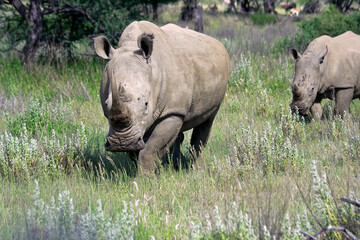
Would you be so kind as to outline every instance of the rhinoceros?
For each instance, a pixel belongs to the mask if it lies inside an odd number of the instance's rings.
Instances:
[[[302,55],[295,49],[290,49],[290,56],[296,61],[295,68],[295,74],[292,86],[293,99],[290,106],[293,112],[298,111],[301,115],[305,116],[311,113],[312,117],[321,117],[322,113],[322,109],[320,103],[322,99],[327,98],[335,100],[334,115],[343,117],[345,112],[349,113],[349,109],[352,99],[360,98],[360,36],[350,31],[333,38],[325,35],[313,40]]]
[[[156,170],[156,164],[173,144],[173,149],[180,151],[180,145],[184,138],[183,132],[192,129],[191,142],[192,151],[195,157],[199,156],[202,147],[206,145],[215,116],[224,97],[230,73],[230,65],[229,56],[223,44],[209,36],[171,24],[160,27],[146,21],[134,22],[125,28],[121,36],[117,48],[113,48],[105,35],[94,38],[94,48],[98,56],[109,60],[103,72],[100,95],[103,112],[109,123],[109,130],[105,147],[107,151],[122,152],[129,152],[131,156],[135,157],[138,169],[145,174],[152,173]]]

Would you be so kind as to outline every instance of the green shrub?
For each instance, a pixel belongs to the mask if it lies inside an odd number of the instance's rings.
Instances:
[[[267,14],[262,12],[258,12],[254,14],[250,16],[250,17],[252,21],[255,25],[263,25],[276,23],[276,17],[273,15]]]
[[[71,109],[71,103],[65,103],[62,99],[56,104],[52,103],[48,103],[45,99],[34,99],[29,101],[27,108],[22,112],[17,113],[13,115],[6,113],[5,116],[6,124],[8,128],[8,132],[17,136],[18,136],[22,133],[24,125],[26,126],[28,132],[32,135],[38,132],[41,135],[51,135],[52,130],[60,134],[66,132],[70,132],[79,128],[75,123],[75,118],[74,114]],[[39,132],[36,130],[40,130]]]
[[[332,37],[337,36],[347,31],[352,31],[358,34],[360,33],[360,12],[355,12],[351,14],[345,15],[341,14],[335,7],[329,7],[329,9],[324,12],[320,15],[308,20],[302,21],[298,24],[299,30],[297,34],[293,37],[288,38],[288,37],[278,43],[277,47],[275,48],[275,52],[281,51],[279,52],[287,51],[287,47],[295,47],[302,51],[304,51],[310,42],[314,40],[314,39],[323,35],[328,35]]]

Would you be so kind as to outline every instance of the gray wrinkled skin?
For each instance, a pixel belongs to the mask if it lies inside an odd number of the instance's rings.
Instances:
[[[300,115],[306,116],[311,113],[312,117],[317,117],[321,118],[322,110],[320,103],[322,99],[327,98],[335,100],[335,104],[334,115],[338,115],[343,116],[349,109],[352,99],[360,98],[360,36],[349,31],[334,38],[327,36],[322,36],[312,41],[302,56],[294,49],[290,49],[290,56],[296,61],[295,68],[295,74],[292,86],[293,99],[290,106],[293,112],[299,112]]]
[[[230,74],[230,63],[228,53],[222,44],[216,40],[203,34],[171,24],[166,25],[161,28],[149,22],[141,21],[130,24],[123,32],[117,48],[113,48],[105,37],[101,36],[94,38],[94,47],[97,54],[101,57],[109,60],[104,70],[100,92],[100,96],[104,114],[109,120],[109,132],[107,137],[106,150],[115,152],[122,151],[129,152],[131,156],[136,156],[138,160],[138,166],[143,173],[153,173],[156,165],[156,159],[161,158],[172,145],[175,152],[178,156],[183,138],[182,132],[192,129],[191,145],[196,155],[200,154],[201,147],[206,145],[213,121],[223,99]]]

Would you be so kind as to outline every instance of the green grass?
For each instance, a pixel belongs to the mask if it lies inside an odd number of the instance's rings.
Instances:
[[[360,202],[359,170],[360,140],[360,116],[359,100],[354,100],[351,106],[352,117],[337,120],[331,117],[332,101],[324,101],[326,120],[307,123],[304,119],[292,116],[288,107],[291,101],[291,84],[294,64],[285,56],[274,57],[271,53],[271,48],[258,48],[254,45],[238,43],[249,42],[255,35],[259,44],[273,46],[283,33],[273,26],[257,27],[242,27],[239,22],[235,30],[223,19],[219,19],[226,30],[214,29],[209,33],[225,42],[232,59],[232,73],[225,98],[215,121],[209,142],[203,153],[204,168],[193,172],[185,168],[177,171],[168,166],[162,167],[160,175],[134,178],[134,169],[126,154],[107,153],[103,146],[108,126],[99,102],[101,73],[105,63],[97,60],[82,60],[57,65],[40,65],[25,71],[17,59],[1,59],[0,84],[0,239],[227,239],[269,239],[282,233],[283,239],[304,239],[297,231],[302,230],[314,234],[324,226],[344,226],[359,237],[360,231],[360,219],[356,208],[340,201],[340,196]],[[340,233],[329,232],[320,238],[345,239]],[[185,154],[189,148],[190,133],[186,133],[182,149]]]

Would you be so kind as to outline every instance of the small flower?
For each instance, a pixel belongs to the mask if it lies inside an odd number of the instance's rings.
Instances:
[[[167,213],[165,217],[165,222],[168,223],[169,218],[168,214],[170,213],[167,211],[165,212]]]
[[[135,181],[131,182],[134,184],[137,192],[138,192],[138,186],[136,182]]]
[[[239,186],[239,189],[242,190],[241,184],[239,180],[240,179],[236,179],[237,182]]]

